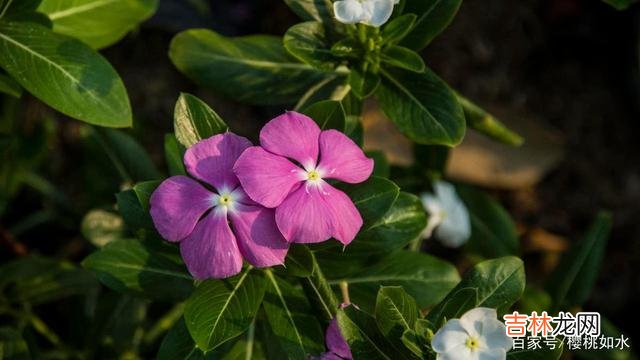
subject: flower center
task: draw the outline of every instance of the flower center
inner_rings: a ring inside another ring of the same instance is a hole
[[[225,209],[232,209],[234,205],[234,200],[235,200],[233,195],[232,192],[225,191],[220,193],[217,199],[217,205]]]
[[[307,180],[312,181],[316,181],[321,180],[321,177],[318,171],[314,169],[315,170],[308,171],[307,174]]]
[[[468,338],[467,339],[465,345],[470,349],[473,351],[479,348],[479,341],[474,337],[470,337]]]

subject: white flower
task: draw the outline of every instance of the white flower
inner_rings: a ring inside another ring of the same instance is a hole
[[[459,319],[449,320],[433,337],[431,343],[433,349],[437,354],[437,360],[506,360],[506,354],[513,346],[513,340],[506,335],[506,326],[497,319],[497,314],[495,309],[479,307],[468,311]]]
[[[435,194],[424,193],[422,196],[422,202],[429,215],[429,219],[426,227],[423,233],[423,238],[428,238],[434,233],[436,238],[446,246],[453,247],[459,247],[467,241],[471,234],[471,226],[468,212],[464,204],[458,196],[453,185],[442,181],[436,181],[434,184]]]
[[[334,13],[337,20],[346,24],[352,24],[361,23],[377,27],[381,26],[388,21],[392,14],[394,6],[400,0],[342,0],[334,2]]]

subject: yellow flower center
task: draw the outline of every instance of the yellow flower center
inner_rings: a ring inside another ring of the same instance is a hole
[[[307,172],[307,180],[312,181],[317,181],[321,179],[321,177],[319,173],[315,170],[312,170]]]
[[[479,343],[477,339],[473,337],[469,337],[466,341],[466,346],[473,351],[477,349],[479,347]]]
[[[233,199],[231,196],[231,194],[224,194],[219,196],[219,205],[224,206],[228,206],[232,204]]]

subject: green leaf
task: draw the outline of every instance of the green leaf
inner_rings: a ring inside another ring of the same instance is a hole
[[[313,104],[305,108],[302,112],[314,120],[322,130],[331,129],[335,129],[339,131],[344,132],[345,127],[346,115],[341,102],[332,100],[325,100]]]
[[[572,306],[580,306],[588,299],[598,276],[600,267],[605,253],[607,241],[612,227],[612,218],[610,213],[601,211],[582,240],[578,242],[564,255],[559,264],[549,278],[547,288],[553,299],[555,309]]]
[[[626,9],[633,4],[637,2],[637,0],[602,0],[606,3],[618,10],[624,10]]]
[[[0,327],[0,358],[6,360],[30,360],[31,358],[27,344],[20,334],[20,333],[13,329],[8,327]]]
[[[463,111],[453,91],[427,67],[424,72],[419,74],[398,69],[396,70],[383,71],[384,79],[376,95],[384,112],[398,127],[406,136],[417,143],[424,144],[455,146],[461,142],[465,132],[465,120]]]
[[[325,30],[323,24],[319,22],[304,22],[292,26],[285,34],[283,40],[284,46],[289,53],[299,60],[317,68],[329,70],[335,67],[335,60],[333,55],[329,46],[329,42],[326,38]]]
[[[70,263],[36,256],[15,260],[0,267],[0,289],[11,302],[20,303],[29,303],[34,305],[43,304],[76,295],[83,295],[97,289],[98,284],[91,273]]]
[[[123,239],[111,243],[90,255],[83,262],[83,266],[95,272],[100,281],[116,291],[135,294],[153,299],[180,300],[186,298],[193,290],[193,280],[181,260],[177,247],[155,241],[139,241],[131,239]]]
[[[439,324],[443,318],[449,319],[458,315],[459,309],[446,304],[459,296],[469,297],[468,289],[460,293],[461,289],[471,288],[477,290],[477,297],[474,305],[462,300],[462,302],[466,308],[485,307],[496,308],[499,313],[506,311],[513,303],[519,299],[524,290],[525,284],[525,275],[523,261],[516,257],[505,257],[481,262],[468,271],[458,285],[428,315],[427,319],[434,324]],[[453,301],[460,304],[459,300]],[[443,311],[445,307],[447,311]]]
[[[120,192],[116,195],[118,211],[119,211],[128,228],[135,233],[137,237],[144,239],[151,235],[159,239],[149,212],[144,209],[136,193],[133,189]]]
[[[332,5],[330,0],[284,0],[287,5],[304,21],[316,21],[325,22],[330,21],[333,17]]]
[[[353,305],[338,311],[336,316],[338,325],[344,338],[348,343],[354,359],[368,359],[375,360],[379,359],[390,360],[396,357],[395,351],[378,328],[374,318],[362,311],[357,309]]]
[[[390,180],[372,175],[369,179],[362,183],[356,185],[340,184],[337,187],[345,192],[354,203],[363,219],[364,223],[362,229],[366,229],[382,219],[388,212],[394,204],[400,193],[400,188]]]
[[[412,50],[401,46],[389,46],[381,55],[381,60],[387,64],[414,72],[419,73],[425,70],[426,66],[421,56]]]
[[[402,40],[412,29],[418,17],[414,14],[404,14],[399,16],[392,20],[383,27],[381,34],[382,39],[384,44],[388,44],[392,45],[396,44]]]
[[[0,2],[0,17],[12,21],[17,21],[34,22],[42,25],[48,28],[52,28],[52,21],[44,14],[37,12],[36,11],[42,0],[4,0]],[[3,5],[6,9],[3,14]]]
[[[358,69],[351,69],[348,79],[352,91],[359,99],[363,99],[368,97],[372,95],[378,88],[381,82],[381,79],[379,75],[368,71],[363,72]]]
[[[190,333],[199,348],[206,352],[215,348],[245,331],[252,323],[265,294],[266,281],[262,272],[248,268],[240,274],[232,278],[221,280],[210,279],[201,283],[191,297],[187,301],[185,309],[185,320]]]
[[[78,39],[97,49],[106,47],[115,43],[136,27],[139,23],[149,18],[156,11],[159,0],[43,0],[37,11],[47,14],[53,23],[53,30],[58,33],[70,36]]]
[[[308,65],[299,63],[286,52],[280,38],[268,36],[253,36],[233,38],[226,38],[210,30],[197,29],[180,32],[172,41],[169,54],[172,61],[179,70],[201,85],[210,87],[238,101],[247,102],[258,105],[270,105],[294,103],[315,84],[330,75],[319,71]]]
[[[350,92],[350,88],[347,83],[347,76],[338,73],[323,78],[315,84],[312,85],[299,99],[294,108],[295,111],[299,111],[315,103],[326,100],[342,101]]]
[[[619,347],[611,349],[599,349],[598,351],[588,350],[578,350],[574,352],[576,358],[582,360],[627,360],[636,359],[631,348],[620,349]],[[623,334],[610,320],[603,316],[601,316],[601,337],[609,338],[620,339]],[[629,338],[625,335],[627,339]]]
[[[188,148],[199,141],[227,131],[228,127],[221,117],[205,103],[193,95],[182,93],[177,101],[174,112],[174,128],[176,137],[181,144]]]
[[[140,204],[145,212],[149,212],[150,208],[149,201],[150,203],[150,198],[153,193],[157,188],[160,185],[161,181],[149,181],[145,182],[137,183],[133,188],[134,192],[135,192]]]
[[[416,301],[404,291],[402,287],[393,286],[395,287],[381,287],[376,298],[375,317],[378,327],[384,336],[406,357],[410,357],[412,355],[403,343],[402,338],[406,331],[413,331],[416,321],[419,316]]]
[[[302,285],[307,297],[311,303],[313,308],[317,310],[317,314],[318,318],[323,319],[325,323],[331,321],[335,316],[338,306],[338,302],[334,293],[326,279],[322,270],[318,264],[312,253],[313,266],[311,275],[301,280]]]
[[[350,57],[356,59],[360,58],[363,54],[362,46],[360,42],[353,38],[349,37],[338,41],[331,46],[331,54],[337,57]]]
[[[441,301],[447,294],[460,280],[457,269],[451,264],[427,254],[408,251],[401,251],[387,257],[381,262],[348,276],[329,281],[332,285],[337,286],[340,281],[346,281],[349,285],[351,300],[365,310],[374,310],[374,297],[381,286],[402,286],[405,291],[417,301],[420,308],[424,309]]]
[[[419,15],[410,33],[402,40],[402,45],[416,50],[420,50],[424,48],[450,24],[457,12],[463,0],[406,0],[404,10],[405,13],[411,13]]]
[[[390,166],[385,154],[381,151],[374,150],[365,151],[366,156],[374,160],[374,169],[372,175],[375,176],[384,178],[389,177],[390,173]]]
[[[81,42],[63,35],[59,35],[38,24],[23,22],[9,22],[2,20],[0,24],[0,64],[18,83],[32,94],[55,109],[71,117],[96,125],[110,127],[131,127],[132,117],[128,96],[121,79],[108,62],[99,54]]]
[[[428,318],[435,324],[439,326],[444,321],[449,319],[460,318],[463,314],[472,309],[475,308],[478,301],[478,290],[475,288],[463,288],[457,289],[454,293],[453,290],[450,295],[434,309],[429,313]]]
[[[312,254],[306,246],[301,244],[291,244],[283,267],[276,267],[275,271],[289,276],[302,277],[302,278],[312,276],[314,265],[314,259]]]
[[[263,304],[266,316],[275,339],[289,359],[305,359],[312,355],[316,355],[324,351],[323,336],[322,330],[303,291],[276,277],[271,271],[267,269],[266,274],[268,284]]]
[[[458,99],[463,108],[467,125],[468,127],[473,129],[492,139],[511,146],[519,146],[523,144],[524,140],[520,135],[507,128],[502,122],[466,98],[458,95]]]
[[[81,224],[81,229],[82,235],[96,247],[103,247],[109,243],[124,237],[125,231],[124,223],[121,216],[105,210],[95,209],[87,213],[84,217]]]
[[[558,339],[555,349],[551,349],[542,344],[543,348],[534,350],[530,349],[514,350],[508,352],[506,359],[509,360],[559,360],[563,352],[563,342]],[[598,355],[597,355],[596,359],[604,359]],[[597,351],[598,354],[601,352]]]
[[[488,258],[493,258],[518,254],[519,242],[515,224],[506,210],[495,200],[490,196],[481,191],[468,186],[461,186],[457,189],[459,195],[467,207],[470,217],[472,232],[467,246],[474,252]]]
[[[10,77],[6,75],[0,73],[0,93],[3,93],[12,96],[16,98],[20,98],[22,94],[22,87],[14,80]]]
[[[382,218],[373,224],[367,229],[361,230],[354,241],[344,249],[341,246],[317,251],[316,256],[322,268],[326,270],[332,278],[344,277],[359,271],[362,267],[372,265],[394,252],[403,248],[420,235],[426,225],[426,215],[420,199],[416,196],[406,193],[401,193],[393,205]]]
[[[124,132],[113,129],[97,129],[94,133],[97,139],[101,144],[123,181],[131,183],[140,181],[158,179],[161,177],[149,155],[145,149],[131,136]]]
[[[166,134],[165,137],[164,142],[165,160],[171,176],[180,175],[186,175],[186,172],[183,161],[184,154],[186,150],[184,146],[179,142],[174,134]]]

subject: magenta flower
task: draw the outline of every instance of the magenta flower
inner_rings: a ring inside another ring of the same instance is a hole
[[[325,335],[325,341],[328,352],[321,354],[321,360],[336,360],[340,359],[351,360],[353,359],[350,348],[343,336],[338,325],[336,317],[334,318],[327,328]],[[345,305],[340,307],[345,307]]]
[[[183,176],[174,176],[163,181],[150,198],[150,212],[156,228],[165,239],[172,242],[180,242],[181,254],[191,274],[198,279],[229,277],[240,272],[243,264],[243,258],[256,267],[265,267],[282,264],[288,250],[288,244],[277,229],[274,211],[253,202],[245,193],[232,169],[235,162],[242,152],[252,145],[249,140],[231,133],[225,133],[200,141],[188,149],[184,156],[184,162],[188,173],[203,184],[189,177]]]
[[[313,120],[306,116],[295,112],[288,112],[266,123],[260,133],[261,146],[251,147],[244,151],[235,164],[234,170],[249,197],[258,203],[268,208],[274,208],[277,226],[287,241],[299,243],[315,243],[327,240],[332,237],[347,245],[353,240],[363,223],[362,218],[350,198],[343,192],[330,185],[325,180],[334,179],[350,183],[359,183],[364,181],[371,175],[373,168],[373,160],[367,158],[359,147],[343,133],[333,130],[322,131]]]

